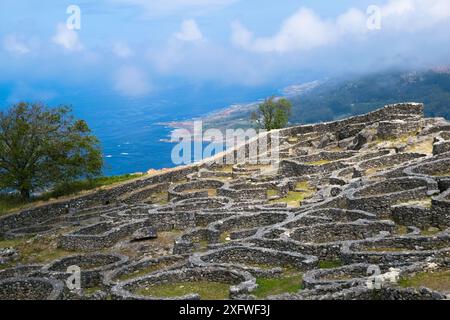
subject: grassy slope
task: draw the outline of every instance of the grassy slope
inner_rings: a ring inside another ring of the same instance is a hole
[[[10,195],[0,194],[0,215],[8,213],[12,211],[45,201],[52,199],[57,199],[66,196],[75,195],[81,192],[119,183],[139,177],[141,175],[133,174],[128,174],[126,175],[107,177],[100,177],[89,180],[82,180],[63,185],[58,186],[52,191],[35,198],[30,202],[25,201],[17,195]]]

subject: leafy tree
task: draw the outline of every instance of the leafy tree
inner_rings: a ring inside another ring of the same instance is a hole
[[[285,127],[288,121],[292,107],[290,101],[284,98],[279,99],[275,99],[275,97],[271,97],[258,106],[258,110],[252,113],[251,117],[253,122],[255,122],[259,128],[263,128],[269,131],[275,129],[279,129]]]
[[[9,110],[0,112],[0,188],[18,190],[24,199],[29,199],[31,192],[45,189],[61,183],[67,183],[82,178],[91,178],[100,174],[103,166],[103,161],[98,139],[92,135],[86,121],[74,119],[69,107],[64,106],[52,109],[40,104],[20,103],[12,106]]]

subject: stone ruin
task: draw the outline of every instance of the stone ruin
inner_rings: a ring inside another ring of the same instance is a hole
[[[422,104],[407,103],[387,106],[374,112],[334,122],[298,126],[280,130],[280,162],[220,165],[208,161],[141,178],[107,189],[103,189],[64,201],[54,202],[0,218],[0,299],[135,299],[139,300],[170,299],[298,299],[303,300],[346,299],[449,299],[450,292],[450,123],[443,119],[424,119]],[[44,253],[37,262],[20,248],[39,240],[49,247],[39,248]],[[72,275],[67,269],[71,266],[79,266],[81,288],[70,288],[65,281]]]

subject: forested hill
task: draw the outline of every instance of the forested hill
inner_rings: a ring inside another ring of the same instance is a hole
[[[446,69],[438,71],[414,72],[387,72],[357,77],[322,80],[299,86],[293,86],[285,90],[293,105],[292,113],[290,119],[290,125],[313,123],[336,120],[359,114],[363,114],[381,107],[387,104],[402,102],[420,102],[425,103],[426,117],[444,117],[450,120],[450,71]],[[250,114],[257,107],[258,103],[252,103],[233,106],[210,114],[202,118],[205,127],[224,128],[243,128],[252,126],[250,119]],[[177,128],[177,123],[173,126]]]
[[[450,120],[450,72],[445,71],[428,71],[424,72],[393,72],[376,74],[349,80],[339,79],[327,80],[306,93],[291,97],[293,105],[293,112],[290,120],[291,124],[300,123],[312,123],[322,121],[328,121],[368,112],[386,104],[410,101],[426,103],[426,116],[437,117],[445,117]]]

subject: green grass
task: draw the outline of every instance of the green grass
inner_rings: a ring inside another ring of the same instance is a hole
[[[396,228],[396,234],[401,235],[405,235],[409,233],[408,228],[405,226],[398,225]]]
[[[198,243],[199,247],[198,250],[201,251],[206,251],[208,249],[209,243],[207,240],[200,240]]]
[[[91,295],[97,292],[97,291],[101,291],[103,289],[100,287],[90,287],[92,288],[88,288],[84,289],[84,294],[87,295]]]
[[[276,196],[279,194],[279,191],[275,189],[268,189],[267,192],[267,197],[270,197],[268,198]]]
[[[2,194],[4,195],[0,195],[0,215],[8,212],[14,209],[19,208],[25,206],[30,203],[26,201],[25,201],[18,196],[12,195],[8,195]]]
[[[418,288],[422,287],[426,287],[433,290],[442,291],[450,291],[450,270],[443,270],[445,271],[427,272],[422,272],[415,275],[409,278],[404,278],[400,279],[399,284],[400,286],[405,288],[409,287]]]
[[[276,268],[277,266],[269,264],[261,263],[246,262],[242,264],[246,266],[247,267],[254,268],[258,268],[264,270],[268,270]]]
[[[339,260],[329,260],[325,261],[320,261],[318,265],[320,269],[331,269],[340,267],[344,264],[341,263],[343,262]]]
[[[168,199],[168,192],[166,191],[161,191],[154,193],[146,200],[152,204],[156,204],[163,205],[168,204],[169,200]]]
[[[284,293],[295,293],[302,289],[302,274],[286,274],[278,278],[257,278],[256,280],[258,287],[252,294],[259,298],[264,298],[268,296],[281,294]]]
[[[450,171],[445,171],[447,172],[439,172],[432,174],[432,176],[439,177],[445,177],[450,176]]]
[[[413,200],[405,202],[400,202],[399,205],[404,206],[417,206],[425,208],[431,208],[432,206],[432,198],[430,197],[426,197],[428,198]]]
[[[50,239],[46,237],[42,237],[38,238],[24,238],[9,240],[0,240],[0,248],[6,248],[11,247],[17,249],[19,252],[19,259],[14,261],[14,264],[18,263],[27,264],[35,264],[46,263],[63,257],[68,256],[75,254],[74,252],[61,249],[57,248],[55,242]]]
[[[227,166],[223,166],[216,169],[214,171],[218,172],[231,173],[232,171],[233,165],[225,165]]]
[[[115,176],[107,177],[100,177],[92,179],[81,180],[57,186],[54,190],[44,195],[43,194],[43,198],[56,198],[68,195],[75,194],[81,191],[91,190],[97,188],[123,182],[143,176],[143,174],[126,174],[124,175]]]
[[[81,180],[59,185],[58,185],[51,191],[43,194],[28,201],[23,199],[17,194],[10,195],[4,194],[0,194],[0,215],[16,210],[45,202],[51,199],[55,199],[66,196],[74,195],[80,192],[94,189],[123,182],[140,177],[140,174],[127,174],[125,175],[106,177],[100,177],[92,179]]]
[[[231,239],[230,236],[230,232],[224,232],[220,235],[219,240],[219,242],[222,243],[226,243],[230,241],[232,240],[228,240],[226,240],[230,238]]]
[[[183,193],[185,194],[197,192],[202,192],[207,191],[208,195],[208,197],[216,197],[217,195],[217,189],[211,188],[206,189],[202,189],[198,188],[200,189],[193,189],[185,190]]]
[[[301,189],[308,190],[313,188],[310,186],[308,181],[301,181],[296,184],[296,189]]]
[[[287,139],[288,143],[293,144],[297,143],[299,142],[299,138],[294,136],[292,136]]]
[[[289,191],[286,197],[280,199],[274,200],[274,202],[279,203],[286,203],[289,205],[287,206],[296,207],[300,207],[302,201],[304,200],[305,196],[304,192],[290,191]]]
[[[430,228],[426,230],[421,230],[421,235],[424,236],[433,236],[443,231],[437,228]]]
[[[274,203],[286,203],[291,207],[300,207],[303,200],[310,197],[314,194],[315,190],[310,186],[308,182],[299,182],[296,186],[296,190],[303,190],[301,191],[289,191],[287,195],[284,197],[279,199],[273,200],[271,201]]]
[[[229,298],[229,291],[230,285],[225,283],[202,281],[196,281],[194,282],[177,282],[152,286],[141,288],[136,291],[136,294],[146,296],[150,296],[162,298],[178,297],[190,294],[196,293],[200,295],[201,299],[206,300],[225,300]]]

